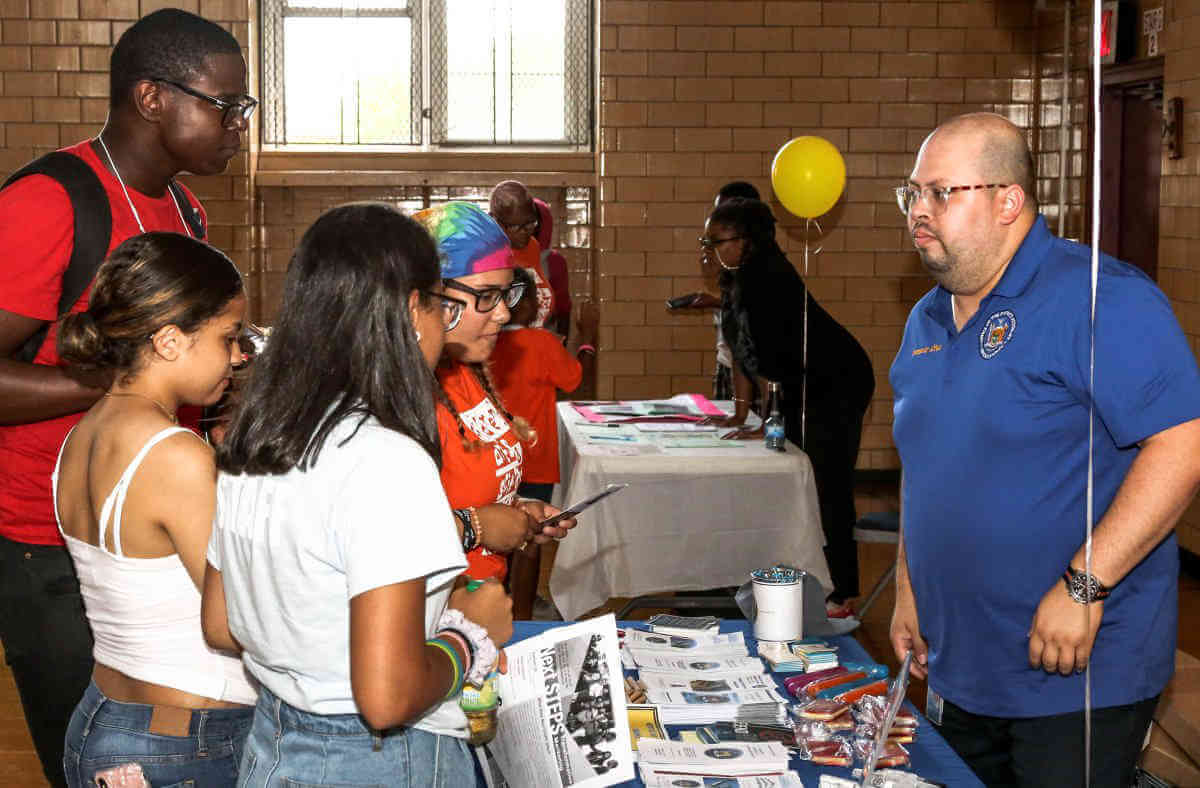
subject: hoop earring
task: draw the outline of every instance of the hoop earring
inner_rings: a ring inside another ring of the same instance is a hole
[[[422,336],[419,330],[415,330],[416,341],[420,342],[422,337]]]

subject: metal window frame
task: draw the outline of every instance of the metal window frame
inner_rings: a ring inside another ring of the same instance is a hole
[[[447,47],[446,0],[409,0],[406,9],[361,7],[344,9],[340,4],[314,8],[290,6],[288,0],[259,0],[262,25],[261,75],[261,124],[264,144],[288,146],[286,135],[286,108],[284,100],[284,18],[296,16],[336,18],[355,17],[408,17],[411,21],[411,74],[412,98],[410,137],[390,144],[431,150],[478,146],[500,149],[518,147],[592,149],[594,143],[595,105],[595,49],[594,0],[565,0],[567,27],[564,57],[564,138],[560,140],[448,140]],[[361,143],[334,142],[325,144],[351,150]]]
[[[260,0],[260,17],[262,21],[262,47],[260,65],[262,80],[261,121],[264,144],[286,145],[286,111],[283,86],[285,69],[284,20],[288,17],[303,17],[336,19],[345,18],[402,17],[410,19],[410,29],[412,60],[410,64],[411,98],[410,139],[395,144],[420,145],[423,138],[423,116],[425,75],[422,70],[423,56],[423,10],[426,0],[407,0],[407,7],[402,9],[365,6],[347,8],[340,4],[321,7],[291,7],[287,0]],[[360,143],[326,143],[344,147],[354,147]]]

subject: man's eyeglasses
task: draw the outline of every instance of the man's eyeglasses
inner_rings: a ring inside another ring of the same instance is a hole
[[[258,104],[256,99],[248,95],[242,96],[234,101],[230,101],[203,93],[178,82],[162,78],[154,78],[153,81],[166,84],[194,97],[210,103],[222,110],[221,122],[223,127],[229,129],[236,129],[241,122],[248,122]]]
[[[478,312],[485,313],[492,311],[503,300],[508,308],[513,308],[521,300],[527,285],[523,282],[515,282],[504,288],[488,288],[477,290],[455,280],[450,279],[443,282],[445,288],[456,290],[475,296],[475,307]]]
[[[536,232],[540,224],[540,217],[527,221],[519,223],[511,224],[505,222],[493,215],[492,217],[501,227],[504,230],[511,233],[522,232],[532,235]]]
[[[996,188],[1005,188],[1010,184],[987,184],[935,187],[930,186],[920,187],[910,184],[895,188],[897,203],[902,213],[907,216],[922,197],[926,198],[931,214],[940,215],[946,208],[951,195],[957,192]]]
[[[730,236],[732,237],[713,239],[702,237],[698,239],[701,250],[709,251],[713,250],[718,246],[724,243],[736,240],[740,240],[744,236]]]

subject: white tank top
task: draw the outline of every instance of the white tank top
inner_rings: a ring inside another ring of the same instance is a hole
[[[99,547],[66,534],[58,517],[57,490],[62,451],[61,447],[52,477],[56,521],[74,563],[93,636],[95,661],[135,679],[222,701],[255,704],[258,694],[243,668],[241,660],[207,647],[201,629],[201,596],[178,554],[149,559],[125,557],[121,544],[121,522],[123,506],[133,476],[146,455],[158,442],[179,432],[193,433],[182,427],[169,427],[152,436],[130,463],[101,507]],[[104,548],[110,516],[112,521],[114,553]]]

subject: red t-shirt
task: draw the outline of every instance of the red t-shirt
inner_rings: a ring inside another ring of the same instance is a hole
[[[55,321],[62,280],[73,246],[73,211],[65,190],[47,176],[31,175],[0,191],[0,290],[0,310],[46,321]],[[52,505],[51,475],[59,449],[70,429],[83,417],[82,413],[21,425],[0,426],[0,536],[19,542],[47,545],[61,545]],[[86,141],[64,149],[86,161],[98,175],[108,195],[113,219],[109,251],[140,231],[119,184]],[[186,233],[187,228],[169,191],[157,199],[129,189],[129,194],[147,231],[162,230]],[[33,363],[51,365],[59,364],[56,348],[57,327],[52,323]],[[90,287],[69,311],[82,312],[87,306]],[[188,191],[188,199],[198,207],[198,200]]]
[[[569,393],[578,387],[582,379],[582,366],[563,346],[558,336],[543,329],[520,327],[506,328],[501,333],[489,362],[495,383],[502,399],[511,414],[525,418],[537,432],[537,443],[525,447],[525,481],[539,483],[556,483],[560,479],[555,405],[557,388]]]
[[[555,305],[555,298],[554,291],[542,269],[541,254],[541,249],[536,239],[531,238],[526,246],[522,249],[513,249],[514,258],[517,264],[528,271],[534,279],[538,304],[537,314],[530,324],[531,327],[539,328],[543,327],[547,319],[554,313]]]
[[[458,421],[441,402],[437,409],[438,427],[442,451],[441,481],[452,508],[480,507],[493,503],[510,504],[515,501],[523,472],[523,448],[509,422],[491,400],[471,368],[463,364],[452,362],[438,367],[438,379],[459,415],[468,440],[481,442],[482,446],[469,451],[464,447]],[[507,558],[478,547],[469,553],[467,574],[474,579],[504,578],[507,571]]]

